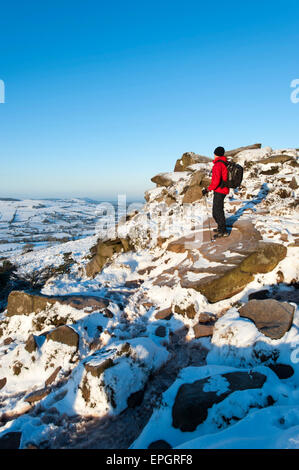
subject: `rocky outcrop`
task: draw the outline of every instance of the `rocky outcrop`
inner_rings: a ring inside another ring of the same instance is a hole
[[[237,154],[245,150],[259,149],[261,148],[261,144],[259,143],[251,145],[242,147],[241,147],[231,150],[229,150],[225,152],[225,156],[231,157],[235,157]]]
[[[294,375],[294,371],[293,367],[287,364],[275,363],[273,364],[269,364],[268,367],[277,375],[279,379],[284,380],[289,378],[293,376]]]
[[[266,299],[264,300],[251,300],[240,309],[239,312],[240,316],[247,318],[253,321],[260,332],[272,339],[280,339],[290,329],[293,322],[293,318],[295,307],[285,302],[281,302],[271,299]]]
[[[28,338],[25,345],[25,350],[30,353],[31,353],[37,350],[37,344],[35,338],[33,334],[31,334]]]
[[[172,179],[170,178],[168,173],[160,173],[151,178],[151,181],[157,185],[158,186],[167,187],[172,185],[173,183]]]
[[[266,273],[273,270],[281,260],[285,258],[287,251],[285,246],[275,243],[266,243],[260,242],[255,251],[246,257],[235,267],[226,271],[223,275],[216,278],[209,278],[192,287],[202,293],[212,303],[231,297],[239,292],[250,282],[254,280],[254,275],[260,273]]]
[[[51,389],[49,388],[42,388],[44,389],[37,390],[27,395],[24,399],[26,402],[30,403],[34,403],[41,400],[47,396],[50,393]]]
[[[12,291],[8,297],[7,314],[8,317],[15,315],[28,315],[33,312],[37,314],[54,306],[57,302],[62,305],[66,305],[81,310],[89,307],[89,311],[102,310],[106,308],[109,304],[108,300],[103,298],[92,296],[82,296],[78,295],[62,296],[49,296],[29,294],[23,291]]]
[[[93,277],[101,271],[104,266],[108,261],[115,253],[126,252],[132,250],[132,247],[129,240],[125,238],[117,238],[113,240],[100,241],[91,249],[91,253],[92,257],[91,261],[87,264],[85,269],[87,277]]]
[[[175,166],[174,170],[175,172],[179,172],[186,171],[190,165],[192,165],[198,163],[208,163],[212,161],[210,158],[196,154],[193,152],[187,152],[183,154],[181,158],[177,160]]]
[[[197,426],[205,421],[207,417],[209,409],[214,405],[222,401],[233,392],[238,391],[261,388],[264,384],[266,380],[266,376],[257,372],[231,372],[225,374],[217,375],[195,381],[196,382],[181,385],[177,393],[172,410],[172,423],[173,427],[178,428],[184,432],[191,432],[195,430]]]

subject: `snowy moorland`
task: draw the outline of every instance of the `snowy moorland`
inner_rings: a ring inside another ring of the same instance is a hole
[[[97,236],[91,228],[95,222],[92,204],[78,202],[32,207],[33,202],[1,201],[1,237],[10,247],[3,248],[0,275],[3,306],[0,322],[0,446],[20,448],[153,448],[299,448],[299,258],[298,254],[299,240],[299,150],[256,146],[231,151],[228,156],[244,166],[244,180],[238,192],[231,190],[224,203],[230,237],[212,243],[210,236],[215,225],[211,217],[212,195],[204,201],[201,191],[209,183],[212,161],[189,152],[176,162],[175,170],[152,177],[156,187],[145,192],[146,202],[141,210],[131,212],[116,226]],[[60,238],[66,233],[77,239],[25,251],[22,244],[38,240],[44,230]],[[14,248],[19,238],[22,249]],[[71,218],[72,230],[65,229]]]

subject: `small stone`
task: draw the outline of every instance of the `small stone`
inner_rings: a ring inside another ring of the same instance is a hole
[[[240,309],[239,312],[240,316],[252,320],[255,324],[258,330],[266,336],[272,339],[280,339],[291,328],[295,307],[285,302],[279,302],[273,299],[268,299],[264,300],[251,300]]]
[[[198,322],[206,324],[206,323],[210,323],[214,324],[217,319],[215,315],[207,312],[203,312],[199,314],[198,318]]]
[[[51,340],[57,342],[68,345],[69,346],[78,348],[79,342],[79,337],[77,333],[71,328],[68,326],[64,325],[55,329],[47,334],[47,340]]]
[[[93,365],[94,364],[85,363],[84,367],[85,367],[86,372],[90,372],[92,376],[96,377],[100,377],[100,376],[104,371],[110,367],[114,366],[113,360],[110,358],[102,360],[99,364]]]
[[[182,308],[177,305],[175,305],[174,310],[177,313],[184,316],[188,317],[188,318],[192,319],[195,317],[196,313],[195,309],[194,304],[192,304],[184,308]]]

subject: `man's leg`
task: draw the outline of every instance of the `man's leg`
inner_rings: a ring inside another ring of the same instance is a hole
[[[218,231],[221,232],[225,232],[226,230],[226,224],[224,212],[224,199],[226,195],[221,193],[214,192],[213,205],[213,217],[215,220],[218,226]]]

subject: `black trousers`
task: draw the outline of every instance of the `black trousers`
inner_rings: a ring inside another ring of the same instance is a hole
[[[212,215],[218,226],[218,230],[222,232],[227,230],[226,229],[226,224],[224,212],[224,200],[226,195],[221,193],[215,192],[214,190],[213,204],[213,208]]]

